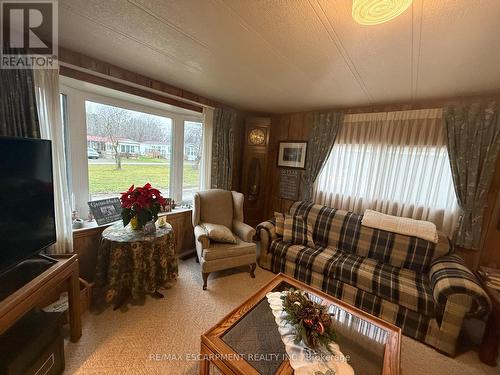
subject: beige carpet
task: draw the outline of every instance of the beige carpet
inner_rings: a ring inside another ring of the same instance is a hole
[[[199,353],[200,335],[207,330],[226,314],[273,277],[273,273],[257,268],[255,279],[251,279],[248,273],[241,270],[219,273],[210,276],[208,290],[203,292],[199,267],[192,258],[179,263],[180,278],[172,289],[165,291],[165,298],[160,300],[148,298],[144,305],[129,306],[127,311],[114,311],[110,308],[98,315],[85,313],[83,335],[79,342],[66,344],[66,374],[122,374],[198,374],[198,364],[193,357]],[[476,351],[471,350],[453,359],[440,354],[433,349],[411,339],[403,336],[402,347],[402,365],[403,375],[423,374],[427,375],[464,374],[500,374],[500,369],[487,366],[479,362]],[[155,354],[168,354],[171,358],[154,359]]]

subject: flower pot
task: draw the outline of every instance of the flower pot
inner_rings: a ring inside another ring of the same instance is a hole
[[[134,216],[130,221],[130,225],[133,230],[140,230],[138,221],[137,216]]]
[[[152,220],[150,221],[148,221],[144,226],[144,233],[148,234],[152,234],[156,232],[156,226],[154,221]]]
[[[140,215],[134,215],[130,220],[130,224],[132,229],[135,230],[143,230],[145,227],[149,222],[153,222],[153,227],[154,225],[154,220],[153,215],[148,212],[150,211],[147,211],[145,216],[144,214]]]

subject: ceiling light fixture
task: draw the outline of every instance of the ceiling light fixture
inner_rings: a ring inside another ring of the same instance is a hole
[[[352,11],[352,18],[358,23],[362,25],[377,25],[388,21],[402,14],[411,5],[413,0],[353,0]]]

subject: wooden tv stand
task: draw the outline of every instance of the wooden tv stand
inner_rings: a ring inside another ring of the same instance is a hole
[[[52,255],[50,256],[58,261],[52,265],[46,270],[18,289],[0,302],[0,335],[4,332],[26,313],[47,299],[55,290],[60,289],[62,285],[68,292],[70,328],[70,340],[76,342],[82,335],[81,317],[78,256],[70,254],[67,255]]]

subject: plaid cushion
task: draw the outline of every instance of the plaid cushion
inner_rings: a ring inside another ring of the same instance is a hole
[[[324,276],[321,289],[325,292],[338,298],[369,313],[402,328],[402,333],[418,340],[423,340],[425,336],[431,317],[426,316],[362,290],[356,288],[350,285],[334,279]]]
[[[345,302],[363,310],[386,321],[401,327],[402,333],[406,335],[422,341],[427,341],[427,334],[434,319],[430,317],[411,310],[405,307],[391,302],[375,295],[333,278],[316,272],[305,273],[300,271],[299,265],[294,262],[286,260],[277,264],[273,263],[272,271],[285,273],[293,277],[298,280],[317,288]]]
[[[355,254],[397,267],[410,269],[418,273],[428,273],[432,260],[449,253],[450,247],[448,239],[441,233],[437,244],[418,238],[367,227],[361,225],[362,215],[352,213],[306,202],[302,201],[294,203],[290,209],[290,215],[298,215],[303,216],[307,223],[313,227],[313,239],[316,246],[338,248],[345,252]]]
[[[315,245],[313,241],[312,231],[312,227],[308,225],[304,218],[299,216],[285,215],[284,222],[283,237],[283,241],[288,242],[294,244],[303,245],[307,245],[313,248]]]
[[[419,274],[411,270],[399,268],[370,259],[330,248],[311,248],[301,245],[293,245],[277,239],[272,243],[271,248],[273,255],[273,272],[280,272],[286,260],[296,264],[294,275],[304,279],[309,278],[312,272],[324,274],[329,280],[337,280],[350,285],[381,298],[395,303],[425,315],[433,316],[435,305],[433,296],[431,292],[427,275]]]
[[[451,254],[437,259],[432,262],[429,278],[435,300],[442,306],[446,305],[447,300],[453,295],[462,295],[469,296],[475,303],[470,307],[469,315],[479,316],[483,315],[491,311],[491,302],[488,296],[481,286],[475,275],[466,267],[465,263],[461,257],[455,254]]]

